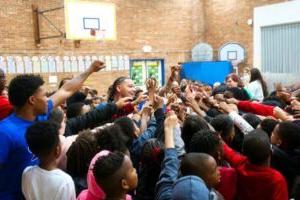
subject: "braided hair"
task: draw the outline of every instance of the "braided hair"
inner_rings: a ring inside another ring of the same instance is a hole
[[[112,102],[114,99],[115,94],[116,96],[116,90],[117,86],[118,86],[127,79],[129,79],[128,77],[122,76],[118,78],[117,78],[109,88],[107,94],[108,98],[107,99],[108,102]]]
[[[80,132],[78,136],[74,142],[72,144],[68,150],[66,154],[67,156],[67,172],[73,177],[85,177],[88,171],[89,165],[92,159],[96,154],[98,151],[97,144],[95,138],[93,134],[91,134],[90,130],[86,130],[81,132]]]

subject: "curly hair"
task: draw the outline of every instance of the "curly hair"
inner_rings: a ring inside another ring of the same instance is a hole
[[[128,149],[127,148],[125,143],[127,142],[127,139],[122,132],[121,128],[117,125],[114,124],[114,125],[103,128],[105,129],[98,130],[95,134],[96,141],[98,146],[99,146],[100,150],[108,150],[112,152],[115,151],[119,151],[125,153],[126,153]]]
[[[190,145],[190,152],[194,152],[203,153],[209,154],[215,157],[217,151],[219,146],[222,144],[221,140],[218,136],[216,132],[206,129],[208,130],[202,130],[195,133],[191,140]]]

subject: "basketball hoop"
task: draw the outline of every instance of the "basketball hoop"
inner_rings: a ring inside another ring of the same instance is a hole
[[[93,37],[94,40],[104,41],[106,36],[106,30],[104,29],[100,30],[94,29],[90,29],[90,36]]]
[[[96,35],[96,30],[92,28],[91,30],[90,28],[90,35],[95,37]]]

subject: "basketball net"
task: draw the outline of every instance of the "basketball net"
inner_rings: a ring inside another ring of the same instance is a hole
[[[106,30],[102,30],[90,29],[90,35],[96,40],[103,41],[105,40],[105,36]]]
[[[94,29],[90,29],[90,35],[94,37],[96,37],[96,30]]]

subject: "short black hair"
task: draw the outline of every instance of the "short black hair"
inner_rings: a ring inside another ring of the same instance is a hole
[[[9,85],[8,92],[9,96],[9,100],[11,104],[17,107],[21,107],[25,105],[25,104],[31,95],[32,96],[38,89],[38,88],[44,84],[44,82],[41,76],[37,75],[30,74],[26,74],[24,75],[19,75],[12,79]]]
[[[133,142],[135,130],[134,123],[129,117],[120,117],[114,121],[114,125],[115,124],[119,125],[122,131],[122,132],[127,139],[126,143],[127,148],[130,148]]]
[[[185,144],[185,148],[187,152],[189,151],[189,147],[190,141],[195,132],[205,129],[209,129],[209,127],[206,121],[202,118],[196,115],[191,115],[187,116],[183,124],[182,132],[181,136]]]
[[[276,96],[276,91],[272,92],[268,97],[265,97],[262,103],[262,104],[266,105],[270,105],[275,107],[277,106],[283,109],[286,107],[286,103],[283,100]]]
[[[182,176],[186,176],[193,175],[203,178],[205,173],[207,173],[207,163],[206,165],[207,160],[211,157],[207,154],[203,153],[188,153],[184,155],[181,161],[180,170]]]
[[[271,136],[271,135],[274,129],[279,122],[276,120],[270,118],[266,118],[262,120],[260,124],[260,128],[267,133],[270,138]]]
[[[243,117],[255,130],[260,123],[261,123],[261,119],[256,115],[252,113],[247,113],[243,115]]]
[[[77,103],[73,103],[67,106],[67,108],[66,115],[68,119],[79,116],[81,115],[82,109],[85,104],[81,102],[75,102]]]
[[[126,143],[128,140],[128,138],[123,134],[121,129],[120,126],[116,125],[113,125],[106,127],[97,131],[95,134],[95,136],[97,144],[98,145],[100,150],[107,150],[112,152],[115,151],[119,151],[125,153],[129,149],[126,147]]]
[[[243,147],[243,153],[249,160],[252,164],[263,164],[268,159],[271,154],[271,146],[269,138],[267,134],[263,131],[259,129],[252,130],[249,134],[245,135]]]
[[[237,87],[233,87],[231,88],[227,88],[225,92],[224,93],[225,96],[230,97],[230,96],[235,98],[239,100],[249,100],[250,98],[247,92],[242,88]],[[225,94],[226,93],[228,94]]]
[[[300,146],[300,127],[292,122],[286,121],[284,122],[279,123],[278,132],[278,134],[281,140],[282,140],[282,144],[280,146],[286,150],[293,150],[298,147]]]
[[[59,132],[59,126],[57,123],[49,121],[44,121],[42,122],[37,122],[30,126],[27,130],[25,135],[26,141],[28,145],[31,152],[35,155],[40,158],[43,157],[47,157],[56,147],[60,143],[58,130]]]
[[[205,129],[207,130],[202,130],[195,133],[191,140],[190,145],[190,152],[193,152],[204,153],[212,155],[213,157],[215,156],[219,146],[220,146],[221,142],[221,140],[218,136],[216,132],[212,131],[213,130]]]
[[[121,189],[121,183],[120,181],[122,177],[116,177],[114,176],[117,171],[122,167],[123,162],[125,158],[124,154],[123,154],[119,152],[112,152],[105,156],[101,157],[97,159],[94,165],[93,169],[93,173],[97,184],[99,184],[106,194],[110,194],[115,193],[116,190]]]
[[[233,120],[227,115],[223,114],[217,116],[212,119],[211,124],[216,131],[224,138],[228,137],[234,126]]]
[[[66,169],[69,174],[73,177],[85,177],[88,171],[88,168],[91,161],[98,151],[97,144],[95,138],[95,136],[88,130],[86,130],[79,133],[77,138],[76,139],[71,145],[66,153],[67,157],[67,167]]]
[[[227,87],[224,83],[220,83],[222,84],[218,86],[219,87],[214,88],[212,92],[212,96],[215,96],[217,94],[222,94],[226,91]]]

